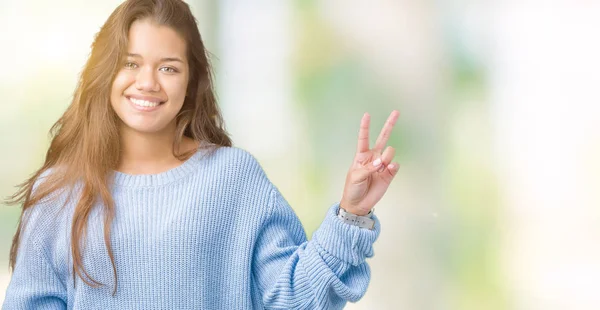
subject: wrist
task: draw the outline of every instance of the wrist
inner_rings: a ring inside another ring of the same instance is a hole
[[[346,207],[346,204],[344,204],[340,203],[340,208],[344,209],[346,212],[359,216],[366,216],[372,213],[372,210],[368,210],[366,211],[359,209],[350,207]]]

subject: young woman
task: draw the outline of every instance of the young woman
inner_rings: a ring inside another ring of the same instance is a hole
[[[364,259],[373,255],[372,246],[380,231],[379,221],[371,210],[384,194],[398,170],[398,163],[390,163],[395,149],[385,146],[399,113],[392,112],[373,149],[369,148],[369,115],[365,113],[361,122],[357,152],[347,177],[342,199],[330,207],[322,224],[308,242],[298,217],[251,154],[233,146],[222,124],[222,118],[215,99],[209,63],[195,20],[186,4],[178,0],[130,0],[119,6],[110,16],[97,35],[70,106],[52,129],[53,138],[43,166],[21,186],[9,203],[23,203],[23,211],[10,253],[10,264],[13,273],[2,309],[340,309],[349,301],[355,302],[365,294],[370,278],[370,269]]]

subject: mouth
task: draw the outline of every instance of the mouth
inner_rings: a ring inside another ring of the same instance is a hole
[[[153,111],[157,109],[165,103],[164,101],[159,101],[155,99],[149,100],[140,99],[131,97],[132,96],[125,96],[129,103],[136,109],[140,111]]]

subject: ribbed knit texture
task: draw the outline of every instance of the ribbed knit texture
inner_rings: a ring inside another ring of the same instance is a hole
[[[280,192],[270,181],[257,161],[249,152],[237,147],[220,147],[212,155],[201,149],[179,166],[163,173],[151,175],[132,175],[116,172],[112,192],[115,202],[116,215],[111,227],[111,238],[118,278],[117,294],[112,295],[114,284],[113,271],[103,237],[103,216],[101,204],[96,205],[89,219],[83,258],[85,269],[93,279],[107,285],[96,288],[89,287],[78,277],[73,281],[70,235],[74,201],[70,201],[61,209],[67,194],[56,195],[57,199],[44,201],[25,211],[28,220],[22,235],[14,272],[6,293],[3,309],[228,309],[342,309],[347,301],[356,302],[365,294],[370,278],[370,269],[364,258],[373,256],[373,244],[380,233],[380,223],[375,214],[375,228],[371,230],[345,224],[336,215],[339,201],[330,206],[322,223],[309,242],[297,216]]]

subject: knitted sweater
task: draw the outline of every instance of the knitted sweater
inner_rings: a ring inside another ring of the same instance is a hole
[[[87,285],[77,276],[73,279],[70,233],[74,207],[73,198],[62,208],[67,195],[59,194],[26,210],[27,224],[22,232],[15,268],[6,293],[3,309],[257,309],[342,309],[347,301],[356,302],[365,294],[370,278],[370,269],[364,258],[373,256],[373,244],[380,233],[380,222],[374,214],[375,228],[371,230],[345,224],[336,216],[339,201],[329,207],[322,223],[309,242],[298,217],[277,188],[270,181],[253,155],[238,147],[220,147],[212,154],[201,148],[179,166],[165,172],[149,175],[132,175],[116,172],[111,190],[115,203],[115,217],[111,225],[110,240],[113,250],[118,280],[116,294],[112,295],[115,284],[112,265],[104,242],[102,205],[98,203],[90,214],[82,256],[83,265],[91,278],[106,285],[94,288]]]

